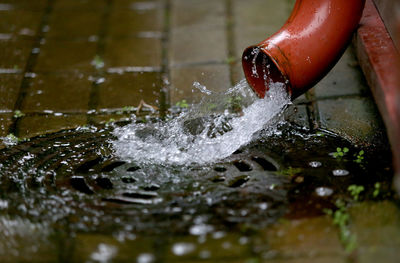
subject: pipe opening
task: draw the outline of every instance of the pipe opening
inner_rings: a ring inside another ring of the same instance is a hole
[[[245,50],[242,57],[242,62],[244,73],[248,83],[260,98],[264,98],[266,93],[270,87],[274,83],[284,83],[288,87],[289,82],[278,68],[272,59],[258,47],[256,46],[254,47],[250,47]]]

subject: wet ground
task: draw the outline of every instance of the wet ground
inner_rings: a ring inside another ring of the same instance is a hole
[[[224,91],[243,78],[240,67],[240,56],[245,47],[258,42],[279,28],[289,14],[294,1],[186,0],[136,1],[131,0],[0,0],[0,136],[6,137],[0,147],[1,198],[0,203],[0,253],[2,262],[28,261],[39,262],[227,262],[396,262],[400,239],[399,210],[391,191],[390,153],[383,126],[350,46],[333,71],[316,87],[295,101],[296,110],[287,112],[286,121],[273,136],[264,136],[218,164],[206,167],[178,167],[142,166],[117,159],[110,151],[111,130],[116,125],[125,125],[135,113],[138,121],[157,121],[169,114],[171,106],[183,107],[199,98],[200,92],[192,92],[192,83],[197,81],[215,91]],[[139,107],[142,100],[157,108]]]

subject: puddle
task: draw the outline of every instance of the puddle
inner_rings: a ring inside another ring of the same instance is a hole
[[[112,259],[127,256],[137,257],[139,261],[154,260],[167,255],[173,258],[188,257],[194,259],[215,258],[218,246],[225,256],[239,250],[243,259],[253,254],[250,245],[262,231],[282,218],[295,219],[324,216],[323,209],[333,209],[336,199],[352,200],[347,189],[349,185],[361,185],[366,189],[359,197],[363,199],[373,199],[374,183],[381,182],[381,193],[388,193],[391,170],[381,169],[389,164],[385,158],[367,155],[361,164],[354,162],[354,154],[360,150],[348,142],[330,133],[316,133],[282,122],[276,128],[257,132],[258,139],[247,145],[241,147],[231,155],[212,164],[190,166],[141,163],[122,159],[113,153],[115,131],[111,128],[99,128],[70,130],[35,138],[0,151],[1,175],[1,218],[25,224],[20,230],[37,225],[46,225],[46,234],[36,240],[44,252],[48,246],[62,251],[65,242],[71,242],[70,253],[76,253],[82,249],[72,246],[78,241],[92,248],[83,251],[82,257],[87,256],[86,261],[102,258]],[[10,237],[2,238],[0,247],[13,246],[3,255],[9,255],[26,244],[19,238],[19,232],[10,233],[13,243],[9,243]],[[338,147],[346,147],[350,150],[342,158],[336,158],[329,154]],[[337,170],[347,170],[348,176],[336,176],[332,173]],[[142,243],[145,238],[147,246],[138,246],[135,242]],[[137,247],[129,250],[124,249],[125,245]],[[48,241],[54,239],[59,240],[55,245]],[[28,250],[28,254],[36,254],[35,250]],[[86,239],[87,235],[93,237],[90,241]],[[18,259],[21,255],[17,254],[12,255]]]
[[[201,85],[196,85],[204,94],[203,102],[189,109],[181,109],[177,117],[164,120],[148,117],[146,123],[139,119],[130,124],[120,123],[103,127],[84,127],[36,137],[24,142],[14,142],[0,152],[0,226],[9,228],[0,240],[0,254],[17,261],[44,253],[66,262],[71,256],[75,262],[89,261],[100,262],[123,261],[135,259],[139,262],[172,262],[180,260],[209,260],[260,258],[269,253],[267,239],[262,242],[262,249],[254,251],[253,244],[263,238],[264,232],[282,219],[297,220],[325,216],[326,212],[337,209],[337,200],[352,203],[356,195],[358,200],[380,200],[392,197],[389,183],[392,172],[389,158],[384,154],[358,148],[342,138],[323,130],[311,131],[283,121],[283,116],[276,116],[288,102],[286,97],[272,93],[270,98],[259,100],[248,95],[245,84],[241,83],[226,94],[213,94]],[[232,101],[240,102],[239,108]]]

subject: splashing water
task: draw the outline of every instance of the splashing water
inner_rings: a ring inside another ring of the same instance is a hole
[[[285,106],[291,103],[283,83],[272,83],[268,96],[263,99],[257,98],[244,79],[234,87],[223,93],[213,93],[198,83],[194,83],[194,87],[200,90],[204,95],[201,102],[192,106],[190,110],[182,113],[177,117],[169,121],[153,123],[134,123],[121,128],[117,128],[114,133],[118,139],[112,142],[117,156],[126,160],[144,164],[181,165],[213,163],[229,156],[241,147],[251,142],[253,135],[262,129],[275,116],[279,114]]]

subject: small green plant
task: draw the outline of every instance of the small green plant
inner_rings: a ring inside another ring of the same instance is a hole
[[[321,132],[316,132],[316,136],[320,137],[324,137],[325,135],[325,133]]]
[[[120,110],[116,112],[117,114],[121,115],[121,114],[134,112],[136,109],[135,107],[131,106],[126,106],[124,107]]]
[[[209,111],[213,111],[217,109],[217,104],[213,103],[209,103],[207,106],[207,110]]]
[[[362,150],[357,154],[355,154],[356,160],[355,158],[354,162],[359,163],[359,164],[363,162],[364,158],[364,151]]]
[[[377,181],[374,185],[373,197],[375,198],[379,196],[381,187],[381,184],[378,182]]]
[[[11,133],[9,134],[5,137],[3,137],[3,143],[8,146],[16,145],[17,143],[25,141],[29,141],[29,139],[23,139],[19,138],[13,134]]]
[[[227,108],[231,111],[235,113],[241,112],[242,110],[242,97],[238,96],[231,96],[233,97],[229,97],[226,102],[226,108]]]
[[[342,148],[338,147],[336,148],[336,152],[333,153],[333,157],[335,158],[339,158],[344,156],[345,154],[349,152],[349,149],[346,147]]]
[[[126,106],[122,108],[123,112],[129,112],[127,113],[135,111],[135,107],[131,106]]]
[[[234,56],[231,56],[227,58],[226,62],[227,64],[231,64],[235,63],[236,60]]]
[[[91,64],[97,69],[103,68],[105,63],[104,62],[102,58],[98,55],[96,55],[92,61]]]
[[[350,216],[347,210],[346,204],[341,200],[339,200],[341,199],[337,200],[335,204],[337,208],[334,212],[332,209],[325,209],[322,211],[331,217],[332,217],[333,223],[333,225],[337,226],[339,229],[339,234],[340,240],[343,245],[344,246],[347,253],[351,253],[357,246],[357,242],[356,235],[352,234],[348,226],[350,220]]]
[[[177,102],[176,105],[177,107],[182,108],[188,108],[189,106],[186,100],[184,99],[182,100]]]
[[[14,113],[13,117],[17,119],[17,118],[21,118],[21,117],[25,116],[25,114],[19,110],[15,110],[17,111],[14,111]]]
[[[17,143],[21,140],[19,138],[14,135],[14,134],[11,133],[7,135],[6,138],[11,142]]]
[[[278,173],[284,176],[289,177],[293,177],[301,172],[302,170],[301,168],[297,168],[289,167],[289,168],[282,170],[278,171]]]
[[[14,65],[13,68],[14,70],[18,70],[19,68],[19,66],[18,65]]]
[[[105,124],[108,125],[113,124],[116,120],[114,118],[110,118],[108,121],[107,120]]]
[[[355,201],[358,201],[359,199],[359,197],[360,193],[364,191],[364,186],[354,185],[350,185],[347,190],[349,191]]]

